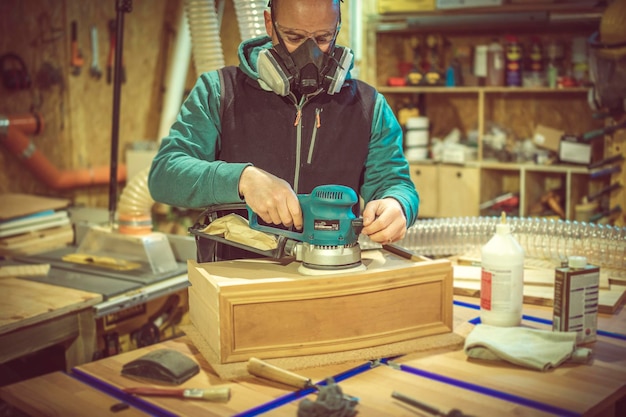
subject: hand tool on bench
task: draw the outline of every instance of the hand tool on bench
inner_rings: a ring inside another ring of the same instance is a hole
[[[81,51],[78,44],[78,32],[77,21],[71,21],[71,62],[72,74],[76,76],[80,74],[82,65],[84,64],[84,59]]]
[[[429,405],[410,397],[395,391],[392,392],[392,397],[428,413],[434,416],[447,417],[472,417],[472,416],[465,414],[461,411],[457,409],[451,409],[448,413],[444,413],[437,409]]]
[[[322,415],[336,417],[350,417],[356,415],[355,407],[358,403],[358,398],[344,394],[339,386],[334,382],[333,378],[327,378],[325,384],[314,384],[311,379],[293,372],[286,370],[274,365],[253,357],[248,360],[247,367],[248,372],[253,375],[300,389],[315,389],[318,393],[317,401],[312,401],[306,398],[301,401],[299,405],[298,417],[305,417]]]
[[[192,399],[196,399],[217,402],[227,402],[230,398],[230,388],[225,386],[220,386],[205,389],[195,388],[164,388],[142,387],[136,387],[124,388],[122,389],[125,393],[142,396],[157,396],[174,397]]]
[[[610,193],[615,190],[620,189],[622,186],[621,182],[618,181],[602,189],[597,192],[590,194],[587,197],[587,202],[591,202],[606,194]]]

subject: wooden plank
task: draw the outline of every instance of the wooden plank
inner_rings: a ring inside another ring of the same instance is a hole
[[[565,409],[587,416],[594,416],[608,409],[618,400],[626,395],[626,347],[623,343],[618,347],[601,340],[593,344],[594,358],[593,364],[564,364],[548,372],[541,372],[511,365],[501,361],[495,361],[468,359],[463,350],[454,351],[415,359],[408,355],[397,362],[419,369],[426,370],[432,373],[467,382]],[[616,355],[622,358],[615,362]]]
[[[216,403],[201,401],[192,401],[173,398],[143,398],[148,401],[175,415],[188,416],[212,416],[221,417],[232,416],[238,413],[271,401],[292,391],[290,387],[279,386],[275,384],[260,385],[256,379],[238,382],[222,380],[211,371],[211,366],[193,344],[186,338],[178,338],[97,361],[77,366],[77,370],[119,388],[138,386],[137,380],[121,375],[121,370],[123,365],[151,351],[162,348],[174,349],[184,354],[199,364],[203,371],[181,384],[178,388],[210,388],[216,386],[227,386],[231,388],[231,400],[226,403]],[[286,410],[277,409],[270,415],[280,417],[291,417],[295,416],[293,407]],[[159,384],[154,384],[147,381],[141,381],[140,385],[151,387],[163,387]]]
[[[599,290],[598,312],[605,314],[615,314],[626,300],[626,286],[616,285],[611,285],[608,290]],[[537,285],[524,285],[524,303],[527,304],[547,306],[552,307],[554,296],[554,288]],[[480,282],[468,280],[454,280],[454,294],[459,295],[480,298]]]
[[[64,208],[68,206],[70,201],[66,199],[54,198],[18,193],[4,193],[0,197],[3,203],[0,207],[0,221],[5,221],[19,217],[50,210],[55,210]]]
[[[553,287],[555,274],[554,269],[535,269],[525,268],[523,278],[525,285]],[[481,275],[481,266],[457,265],[453,265],[454,275],[455,282],[460,280],[475,281],[480,281]],[[601,289],[610,289],[609,279],[609,272],[601,270],[600,276],[599,287]]]
[[[359,397],[358,416],[431,416],[390,396],[394,390],[431,406],[441,411],[446,415],[453,409],[461,410],[465,415],[487,417],[524,416],[552,416],[552,414],[480,393],[474,392],[441,382],[420,377],[385,366],[381,366],[338,383],[345,394]],[[298,372],[317,381],[321,381],[328,377],[339,373],[345,370],[345,366],[328,367],[302,370]],[[315,396],[310,394],[309,399],[315,400]]]
[[[109,396],[98,390],[89,386],[62,372],[54,372],[0,388],[0,397],[7,403],[33,417],[66,416],[74,416],[87,415],[91,417],[112,416],[111,406],[121,403],[116,398]],[[122,416],[145,416],[150,415],[131,407],[123,410]]]
[[[61,316],[71,312],[88,308],[102,301],[102,295],[94,293],[16,278],[8,278],[0,280],[0,334],[2,334],[46,320]]]
[[[3,348],[0,351],[0,363],[4,363],[10,360],[36,352],[44,348],[65,342],[74,340],[79,337],[79,327],[76,315],[65,315],[47,321],[38,323],[12,332],[0,334],[0,344]]]

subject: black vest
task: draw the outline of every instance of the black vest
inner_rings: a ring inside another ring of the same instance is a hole
[[[298,187],[296,193],[309,194],[316,185],[337,184],[349,186],[358,193],[362,184],[369,143],[376,92],[374,88],[358,80],[349,80],[339,93],[332,95],[321,93],[304,104],[301,115],[302,124]],[[297,107],[290,97],[282,97],[272,92],[261,89],[256,80],[252,80],[237,67],[232,66],[221,69],[221,138],[218,147],[217,159],[229,162],[248,162],[285,180],[293,187],[297,160]],[[315,132],[315,142],[309,163],[309,150]]]

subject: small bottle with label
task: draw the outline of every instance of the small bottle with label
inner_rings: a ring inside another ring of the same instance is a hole
[[[596,266],[588,264],[585,256],[570,256],[568,262],[555,270],[554,300],[553,315],[553,331],[576,332],[577,336],[576,340],[578,344],[590,343],[596,340],[600,269]]]
[[[523,294],[524,250],[511,233],[510,227],[503,211],[501,223],[496,225],[496,234],[481,248],[481,273],[480,316],[482,324],[504,327],[512,327],[520,325],[522,316]]]

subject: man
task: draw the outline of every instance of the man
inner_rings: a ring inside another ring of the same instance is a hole
[[[402,152],[402,130],[383,96],[364,83],[350,79],[348,71],[353,64],[351,51],[335,44],[341,21],[340,0],[273,0],[264,16],[267,36],[242,42],[239,49],[240,65],[202,74],[183,105],[178,118],[153,161],[149,177],[149,190],[156,201],[179,207],[204,207],[209,205],[244,201],[266,223],[301,229],[303,222],[301,209],[296,194],[309,194],[316,185],[339,184],[349,186],[359,193],[364,202],[362,233],[379,243],[390,243],[403,238],[407,228],[417,217],[419,199],[409,174],[408,164]]]

